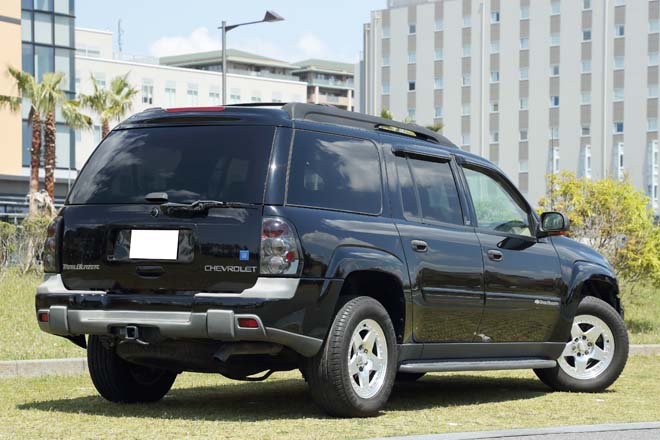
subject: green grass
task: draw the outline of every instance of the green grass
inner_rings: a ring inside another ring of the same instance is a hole
[[[660,356],[631,358],[623,374],[610,390],[599,394],[586,394],[550,392],[530,371],[500,372],[472,374],[460,373],[428,375],[417,383],[397,385],[384,411],[374,419],[334,419],[326,417],[312,402],[298,373],[281,373],[262,383],[233,382],[214,375],[184,374],[179,377],[174,388],[162,402],[148,405],[120,405],[109,403],[98,397],[88,376],[0,380],[0,438],[171,438],[186,437],[236,439],[350,439],[384,436],[600,423],[660,421],[660,383],[657,379],[660,368]]]
[[[36,287],[42,280],[42,276],[31,272],[26,274],[11,269],[0,272],[0,308],[2,319],[0,319],[0,360],[75,357],[85,356],[85,352],[66,340],[41,332],[37,324],[34,309],[34,295]],[[660,343],[660,289],[643,286],[634,286],[632,290],[628,287],[623,289],[626,322],[629,330],[631,343],[638,344]]]

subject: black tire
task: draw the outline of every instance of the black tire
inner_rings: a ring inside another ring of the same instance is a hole
[[[425,373],[411,373],[397,372],[395,380],[397,382],[408,382],[408,383],[417,381],[425,375]]]
[[[391,392],[396,374],[397,360],[396,336],[388,313],[379,302],[369,297],[357,297],[344,304],[339,310],[335,317],[324,345],[317,355],[306,360],[306,376],[313,400],[330,415],[341,417],[367,417],[376,415],[387,401]],[[348,358],[351,348],[351,339],[357,326],[365,319],[373,320],[378,324],[383,332],[387,351],[387,359],[382,384],[374,396],[367,398],[360,397],[353,388],[349,373]]]
[[[171,388],[178,374],[172,372],[145,367],[130,363],[122,359],[110,348],[106,348],[98,336],[89,336],[87,355],[89,372],[95,387],[102,397],[110,401],[120,403],[154,402],[160,400]]]
[[[553,389],[560,391],[587,392],[600,392],[608,388],[619,377],[625,366],[628,357],[629,343],[627,331],[624,320],[611,305],[595,297],[585,297],[578,306],[576,316],[587,315],[595,317],[603,321],[610,329],[614,339],[614,351],[609,365],[599,374],[595,377],[587,379],[581,379],[573,377],[563,370],[559,364],[555,367],[550,369],[538,369],[534,371],[541,381]]]

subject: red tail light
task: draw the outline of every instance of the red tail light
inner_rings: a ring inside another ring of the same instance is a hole
[[[298,273],[301,262],[298,239],[292,226],[286,220],[275,217],[267,217],[263,219],[262,225],[260,259],[260,273],[268,275],[294,275]]]
[[[238,321],[238,326],[242,328],[258,328],[259,324],[257,320],[253,318],[239,318]]]
[[[44,246],[43,257],[43,268],[46,273],[61,273],[60,249],[62,230],[62,217],[57,216],[50,224],[47,229],[47,234]]]

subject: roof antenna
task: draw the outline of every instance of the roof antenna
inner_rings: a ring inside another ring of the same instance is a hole
[[[118,50],[120,54],[123,52],[123,36],[124,32],[122,26],[122,21],[123,20],[119,19],[117,25],[118,46]]]

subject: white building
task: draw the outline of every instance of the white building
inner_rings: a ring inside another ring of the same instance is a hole
[[[185,68],[159,65],[155,59],[113,56],[112,32],[76,28],[76,90],[78,94],[89,94],[92,90],[91,77],[92,73],[101,84],[108,84],[114,77],[128,74],[129,83],[140,91],[135,98],[131,112],[136,113],[150,107],[175,107],[221,105],[221,74],[216,71]],[[306,101],[307,83],[293,79],[283,79],[275,77],[230,73],[227,78],[228,103],[249,102],[277,102]],[[77,131],[76,136],[76,169],[80,169],[101,139],[100,121],[96,120],[93,131]]]
[[[621,179],[626,172],[635,186],[650,195],[654,209],[658,210],[658,112],[660,45],[660,8],[658,0],[389,0],[387,9],[372,12],[371,21],[364,26],[364,58],[361,71],[359,101],[363,111],[374,115],[387,108],[398,119],[410,118],[422,125],[442,122],[444,134],[465,149],[478,153],[499,164],[534,204],[545,192],[545,174],[569,169],[580,176],[597,179],[608,176]]]

